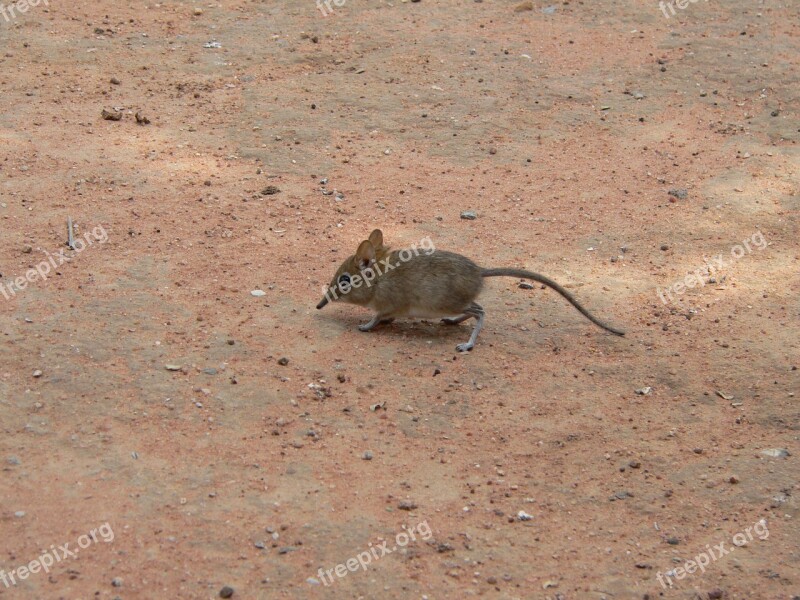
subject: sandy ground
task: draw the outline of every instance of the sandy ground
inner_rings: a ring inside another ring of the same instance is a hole
[[[663,13],[655,0],[526,3],[495,1],[345,2],[323,15],[313,1],[131,2],[50,0],[0,19],[2,113],[0,183],[0,318],[0,598],[218,598],[282,598],[789,599],[799,595],[800,279],[800,4],[789,1],[708,0]],[[376,226],[396,248],[430,237],[437,248],[458,251],[489,267],[521,267],[543,272],[565,285],[598,316],[628,330],[625,339],[605,334],[549,289],[521,289],[515,279],[491,279],[482,297],[488,321],[473,353],[455,353],[471,327],[405,320],[368,334],[356,330],[368,311],[343,304],[313,309],[335,269]],[[66,248],[68,217],[75,221],[76,250]],[[121,121],[103,120],[102,110],[121,112]]]

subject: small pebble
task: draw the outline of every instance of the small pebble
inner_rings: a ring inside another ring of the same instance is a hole
[[[370,451],[368,450],[364,452],[361,459],[369,461],[373,459],[373,453]]]
[[[265,291],[258,289],[256,289],[251,291],[251,295],[255,297],[261,297],[266,295]]]
[[[120,85],[121,83],[121,81],[116,77],[111,77],[110,79],[110,83],[114,85]]]
[[[116,121],[120,121],[123,116],[121,112],[115,110],[111,110],[103,109],[101,115],[104,120]]]
[[[43,372],[42,371],[37,369],[32,374],[32,375],[34,378],[38,378],[42,376],[43,374]]]
[[[417,504],[410,500],[403,500],[399,502],[398,507],[401,510],[411,511],[417,508]]]
[[[526,282],[522,282],[517,285],[521,289],[528,289],[526,290],[534,289],[534,286],[531,284]]]
[[[286,357],[282,357],[277,361],[279,365],[284,366],[288,365],[289,363],[289,359]]]
[[[234,594],[234,590],[232,587],[226,585],[226,586],[222,587],[218,595],[222,598],[229,598],[233,596]]]
[[[24,511],[16,511],[13,515],[17,518],[23,518],[26,514],[26,512]]]
[[[460,215],[461,219],[470,220],[474,220],[478,217],[475,211],[467,210],[469,211],[463,211]]]
[[[772,449],[766,449],[761,451],[761,455],[762,454],[769,457],[778,458],[782,458],[790,456],[790,452],[786,449],[782,448],[774,448]]]
[[[686,199],[688,195],[688,190],[683,188],[678,188],[674,189],[670,189],[668,192],[669,195],[674,197],[678,199]]]
[[[195,7],[193,11],[193,13],[195,16],[199,16],[203,14],[203,9],[199,7]]]
[[[112,579],[111,583],[113,587],[121,587],[123,583],[123,582],[122,578],[116,577]]]
[[[517,518],[521,521],[529,521],[533,519],[533,516],[528,514],[524,511],[520,510],[517,514]]]

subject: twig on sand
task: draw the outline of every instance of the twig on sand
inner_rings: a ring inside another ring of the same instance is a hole
[[[73,223],[71,217],[68,217],[68,223],[67,221],[68,231],[68,240],[67,244],[70,249],[75,250],[74,237]]]

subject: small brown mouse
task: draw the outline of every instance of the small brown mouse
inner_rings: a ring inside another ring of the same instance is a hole
[[[473,348],[484,321],[484,309],[474,301],[482,289],[485,277],[506,276],[529,279],[543,284],[557,291],[593,323],[612,333],[622,336],[624,332],[602,322],[587,311],[568,291],[552,280],[542,275],[525,270],[509,268],[483,269],[471,260],[458,254],[436,250],[431,242],[405,250],[393,251],[383,245],[383,233],[377,229],[359,246],[355,254],[347,258],[338,269],[325,295],[316,308],[321,309],[330,301],[340,301],[370,308],[376,313],[372,320],[359,326],[360,331],[369,331],[379,324],[389,323],[398,317],[425,318],[441,318],[444,323],[457,324],[474,317],[477,322],[468,341],[457,346],[457,351],[466,352]]]

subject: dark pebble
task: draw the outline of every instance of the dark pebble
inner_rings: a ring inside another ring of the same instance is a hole
[[[220,589],[219,596],[222,598],[230,598],[232,597],[234,593],[234,589],[229,586],[225,586]]]

